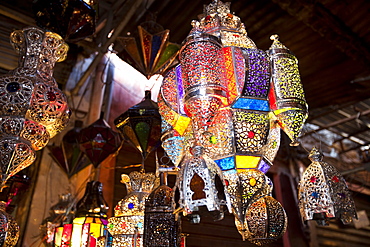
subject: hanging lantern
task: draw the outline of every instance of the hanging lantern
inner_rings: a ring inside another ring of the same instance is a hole
[[[349,224],[352,220],[352,218],[357,218],[355,206],[349,190],[343,177],[337,170],[335,167],[323,161],[323,155],[314,146],[309,154],[309,158],[312,162],[303,174],[298,189],[299,197],[299,207],[303,221],[314,220],[320,225],[328,225],[327,221],[334,218],[339,219],[345,224]]]
[[[11,215],[7,213],[5,209],[6,205],[6,203],[2,201],[0,201],[0,246],[7,246],[12,247],[16,245],[18,241],[19,235],[19,227],[18,225]]]
[[[270,179],[262,172],[257,169],[246,169],[242,171],[237,173],[233,177],[231,174],[225,175],[225,180],[226,178],[228,184],[227,189],[228,194],[229,194],[236,225],[239,232],[242,236],[244,241],[249,237],[249,233],[245,225],[245,219],[247,211],[251,204],[260,198],[264,196],[270,195],[272,191],[272,183]]]
[[[164,247],[180,247],[181,238],[180,233],[180,227],[181,221],[178,215],[174,213],[175,209],[174,194],[174,190],[167,186],[166,178],[166,174],[161,173],[161,182],[160,186],[153,190],[147,199],[145,205],[144,228],[144,246],[153,247],[159,246]]]
[[[264,196],[257,200],[252,203],[248,208],[246,212],[244,225],[246,229],[247,233],[247,240],[252,243],[261,246],[276,241],[278,238],[282,237],[286,230],[287,224],[287,217],[284,209],[280,203],[271,196]]]
[[[70,244],[65,246],[77,247],[84,246],[97,247],[99,237],[104,236],[104,229],[107,224],[107,216],[106,214],[109,208],[103,197],[102,188],[102,184],[98,181],[92,181],[87,183],[85,193],[83,197],[79,201],[76,206],[76,216],[72,224],[65,224],[63,227],[62,241],[62,245],[68,243]]]
[[[291,52],[291,51],[280,42],[277,35],[273,35],[271,37],[273,43],[269,50],[270,59],[273,72],[272,75],[272,80],[273,88],[270,93],[270,106],[281,127],[292,141],[291,145],[295,146],[298,145],[297,139],[301,132],[304,123],[307,118],[307,109],[308,107],[305,101],[304,93],[300,78],[297,59]]]
[[[204,149],[200,146],[195,146],[191,151],[191,153],[187,152],[183,161],[177,177],[176,185],[180,193],[180,198],[179,203],[181,208],[183,208],[185,215],[190,214],[191,223],[199,223],[202,211],[207,211],[211,214],[215,221],[223,219],[225,207],[230,208],[230,202],[228,196],[224,190],[225,186],[223,176],[219,167],[214,162],[214,161],[202,153]]]
[[[71,223],[74,217],[74,206],[71,194],[63,194],[59,196],[59,201],[54,205],[50,208],[50,214],[47,218],[43,220],[42,224],[40,226],[40,236],[44,245],[49,246],[54,246],[54,242],[59,246],[61,243],[61,234],[63,231],[63,225]]]
[[[227,104],[226,93],[227,90],[221,65],[221,59],[220,55],[222,52],[220,40],[216,37],[203,32],[198,29],[195,23],[193,29],[186,39],[185,44],[181,49],[179,55],[182,73],[184,92],[184,108],[186,113],[193,121],[193,129],[201,134],[207,131],[208,126],[212,124],[213,118],[216,113],[219,109]],[[207,66],[202,65],[207,64]]]
[[[142,73],[149,79],[152,75],[163,73],[172,63],[174,61],[179,50],[179,45],[169,42],[169,30],[164,30],[162,26],[161,26],[152,19],[141,24],[138,28],[139,37],[118,37],[117,40],[122,44],[124,49],[119,55],[124,60],[128,62]]]
[[[81,0],[64,0],[60,1],[38,0],[33,3],[33,9],[37,25],[41,27],[59,34],[64,39],[69,42],[74,43],[92,35],[95,31],[95,11],[93,7]]]
[[[69,179],[70,178],[77,173],[90,164],[89,160],[86,157],[79,147],[79,144],[77,140],[79,135],[82,128],[82,121],[76,121],[75,127],[67,132],[63,137],[61,146],[48,146],[49,151],[51,156],[54,160],[62,169],[67,175]]]
[[[153,151],[160,145],[161,125],[161,117],[158,111],[158,107],[156,103],[151,100],[151,92],[146,90],[144,101],[130,108],[124,113],[114,120],[116,126],[125,140],[129,141],[135,148],[141,152],[143,160],[145,160],[149,154]]]
[[[120,201],[118,203],[114,209],[114,217],[109,218],[108,230],[113,237],[112,246],[115,247],[143,247],[144,220],[145,206],[145,201],[155,186],[157,188],[158,182],[154,174],[134,171],[128,175],[124,174],[121,175],[122,179],[121,182],[126,184],[127,192],[127,196]]]
[[[36,27],[30,27],[22,30],[14,31],[11,35],[10,40],[14,48],[21,56],[18,67],[4,76],[0,76],[0,89],[2,98],[0,105],[0,127],[1,187],[3,187],[7,179],[33,163],[35,159],[35,151],[39,150],[46,146],[50,138],[51,138],[64,129],[68,122],[71,113],[67,105],[67,100],[63,92],[59,89],[52,75],[55,62],[63,61],[67,55],[68,46],[58,34],[50,32],[46,32]]]
[[[109,156],[118,152],[121,147],[122,141],[119,134],[111,129],[107,122],[103,118],[99,118],[99,119],[89,126],[81,130],[78,139],[79,147],[86,155],[91,161],[95,168]]]
[[[276,204],[270,193],[273,184],[265,175],[272,165],[280,145],[280,129],[284,130],[295,145],[307,115],[307,107],[304,97],[303,88],[300,82],[297,61],[286,47],[280,47],[276,40],[267,52],[259,49],[249,37],[241,20],[230,12],[230,4],[215,0],[205,7],[199,21],[192,21],[193,28],[180,51],[180,65],[170,70],[164,77],[158,104],[163,120],[162,129],[163,147],[174,163],[182,161],[179,175],[180,205],[191,213],[192,199],[203,194],[204,181],[195,176],[199,194],[190,189],[186,190],[182,186],[190,183],[197,166],[189,167],[193,158],[186,150],[196,146],[202,146],[204,154],[215,162],[221,170],[227,195],[234,206],[232,210],[235,216],[237,227],[244,239],[252,239],[256,244],[261,237],[261,244],[274,240],[284,232],[286,221],[284,210],[281,206],[270,206]],[[247,214],[252,210],[250,204],[263,200],[271,204],[268,209],[260,208],[260,212],[275,209],[283,223],[274,237],[269,227],[273,225],[275,219],[260,215],[266,227],[266,232],[248,230]],[[259,188],[256,192],[247,187],[251,179],[248,174],[254,174],[256,180],[254,189]],[[183,119],[189,120],[185,125]]]

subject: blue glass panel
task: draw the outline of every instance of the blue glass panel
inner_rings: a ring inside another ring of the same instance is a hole
[[[235,167],[235,163],[234,158],[232,155],[231,157],[223,158],[224,159],[215,160],[216,163],[223,171],[226,170],[234,169]]]
[[[268,111],[270,110],[268,102],[269,101],[256,99],[244,98],[239,98],[234,104],[232,107],[233,108],[243,109],[252,110]]]

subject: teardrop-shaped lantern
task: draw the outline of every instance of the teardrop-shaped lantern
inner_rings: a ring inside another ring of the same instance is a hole
[[[140,103],[130,108],[124,113],[114,120],[116,126],[125,140],[129,141],[136,149],[140,151],[144,160],[148,157],[147,156],[159,146],[161,142],[160,140],[161,134],[161,117],[158,110],[158,106],[155,102],[151,100],[151,92],[146,90],[145,95],[145,99]]]

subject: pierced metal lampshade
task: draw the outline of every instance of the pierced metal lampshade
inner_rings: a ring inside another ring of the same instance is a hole
[[[354,202],[343,177],[337,170],[335,167],[323,161],[323,155],[314,146],[309,155],[309,157],[312,162],[303,174],[298,189],[299,207],[303,221],[314,220],[320,225],[328,225],[327,221],[334,218],[339,219],[345,224],[351,223],[353,217],[357,219],[357,215]]]
[[[58,34],[45,31],[39,28],[33,27],[29,27],[22,30],[17,30],[12,33],[10,37],[11,44],[20,55],[20,58],[18,67],[6,75],[0,77],[0,93],[3,97],[0,101],[0,164],[1,168],[0,187],[3,187],[7,179],[33,163],[35,159],[35,151],[40,150],[47,145],[50,139],[65,128],[68,123],[71,113],[68,107],[66,97],[60,89],[52,76],[55,63],[64,60],[68,50],[68,46]]]
[[[195,26],[186,39],[185,44],[181,49],[179,54],[184,91],[184,109],[186,113],[193,121],[193,129],[201,134],[206,131],[213,121],[213,117],[220,108],[227,104],[227,90],[223,70],[221,66],[221,61],[222,57],[220,55],[222,52],[220,40],[215,36],[202,32]]]
[[[144,246],[151,247],[180,247],[181,238],[180,231],[181,220],[178,214],[173,213],[175,212],[174,190],[167,185],[166,180],[166,174],[161,173],[161,182],[160,186],[153,190],[147,199],[145,205],[144,228]]]
[[[271,38],[274,41],[269,50],[270,59],[273,72],[272,75],[272,82],[273,86],[270,95],[270,106],[281,127],[292,141],[291,145],[295,146],[298,145],[297,139],[301,132],[304,123],[308,116],[307,111],[308,107],[306,103],[302,84],[301,83],[297,59],[287,47],[278,40],[278,35],[272,35]]]
[[[246,239],[249,237],[249,233],[246,227],[246,215],[248,210],[252,203],[253,203],[260,198],[266,196],[271,195],[272,187],[272,183],[270,179],[261,171],[257,169],[246,169],[231,176],[233,174],[225,175],[225,179],[227,180],[227,191],[229,194],[233,212],[235,219],[236,225],[238,230],[244,239]]]
[[[121,176],[121,182],[126,184],[127,192],[128,192],[127,196],[120,201],[118,203],[114,209],[114,217],[109,218],[108,230],[113,237],[112,247],[142,247],[143,245],[144,222],[145,202],[153,188],[158,186],[158,181],[153,173],[148,173],[133,171],[129,175],[123,174]]]
[[[121,147],[122,143],[119,133],[115,132],[108,124],[104,119],[100,118],[88,127],[82,129],[79,134],[78,139],[79,147],[86,155],[91,161],[95,168],[99,166],[100,163],[110,156],[118,152]]]
[[[183,161],[182,162],[180,170],[177,176],[176,185],[180,193],[179,203],[181,208],[183,208],[185,215],[190,214],[191,223],[199,223],[200,219],[200,215],[204,212],[209,212],[215,221],[223,219],[225,208],[230,209],[230,202],[228,195],[225,191],[225,182],[223,178],[223,175],[220,169],[214,161],[203,154],[204,147],[198,146],[192,147],[191,154],[188,150]]]
[[[0,246],[7,246],[11,247],[16,246],[19,236],[19,227],[17,223],[10,214],[8,214],[5,210],[6,203],[4,201],[0,201]]]
[[[124,113],[114,120],[114,122],[122,137],[135,147],[136,149],[140,151],[144,160],[147,158],[148,154],[155,150],[160,144],[161,128],[161,116],[158,111],[158,107],[156,103],[151,100],[151,92],[146,90],[144,101],[130,108]]]
[[[275,241],[279,238],[282,237],[286,230],[287,224],[287,217],[284,209],[280,203],[277,200],[270,196],[264,196],[253,202],[248,208],[246,212],[244,225],[247,232],[247,240],[252,243],[261,246]]]

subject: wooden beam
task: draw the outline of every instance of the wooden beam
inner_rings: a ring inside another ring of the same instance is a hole
[[[360,62],[369,67],[370,67],[370,52],[366,43],[344,23],[321,4],[316,1],[306,0],[302,0],[298,1],[294,0],[272,0],[283,9],[296,18],[304,23],[330,42],[334,45],[341,51],[350,57]]]

